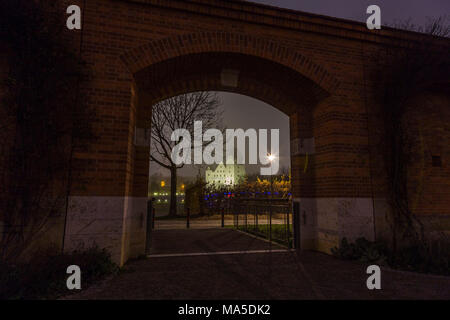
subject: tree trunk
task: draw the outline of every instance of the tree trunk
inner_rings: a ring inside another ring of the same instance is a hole
[[[170,195],[170,201],[169,216],[173,217],[177,215],[177,198],[176,194],[177,186],[177,168],[173,166],[170,170],[171,174],[171,178]]]

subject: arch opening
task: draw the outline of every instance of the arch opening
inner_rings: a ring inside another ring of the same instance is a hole
[[[314,169],[302,170],[308,161],[313,162],[307,159],[306,153],[313,158],[314,150],[313,125],[312,121],[314,108],[330,95],[326,90],[302,74],[286,66],[264,58],[240,53],[220,52],[204,52],[179,56],[152,64],[134,73],[134,105],[136,112],[136,133],[141,136],[143,132],[149,132],[151,127],[151,107],[155,104],[166,99],[182,94],[201,91],[219,91],[239,94],[255,98],[269,104],[289,117],[290,137],[287,141],[280,141],[281,144],[293,145],[294,152],[290,152],[292,172],[291,179],[292,192],[290,198],[297,199],[314,195]],[[136,153],[142,155],[135,158],[134,168],[141,168],[141,173],[134,171],[134,177],[142,177],[137,181],[132,182],[135,194],[143,197],[148,195],[148,159],[149,147],[136,146]],[[313,240],[315,236],[313,230],[304,233],[308,239],[304,241],[310,248],[314,247]],[[149,141],[145,141],[144,145],[149,145]],[[306,142],[307,146],[302,146]]]
[[[190,54],[156,63],[135,73],[134,78],[135,84],[138,90],[145,91],[153,104],[157,102],[178,94],[196,91],[225,91],[243,94],[263,101],[279,109],[289,115],[295,112],[300,107],[311,107],[315,105],[321,100],[329,95],[327,91],[303,75],[285,66],[266,59],[254,56],[236,53],[225,53],[212,52],[208,53]]]
[[[289,140],[289,117],[276,108],[261,101],[244,95],[227,92],[197,92],[193,95],[209,94],[220,101],[220,109],[213,113],[224,120],[213,124],[231,131],[241,130],[250,134],[246,136],[243,149],[237,146],[238,139],[235,140],[233,156],[243,155],[245,160],[244,164],[232,164],[226,163],[228,147],[224,139],[228,139],[226,132],[222,133],[223,145],[219,146],[223,153],[222,163],[198,164],[191,162],[173,171],[169,169],[170,159],[158,153],[167,142],[163,142],[156,136],[160,129],[160,118],[153,115],[152,120],[157,122],[158,126],[153,126],[150,155],[158,159],[150,163],[149,196],[156,215],[153,232],[150,255],[171,253],[184,254],[236,251],[263,250],[270,249],[269,243],[249,237],[255,235],[267,239],[272,238],[274,247],[280,244],[287,246],[292,245],[292,216],[290,209],[292,200],[290,184],[290,160],[289,143],[282,143]],[[253,155],[257,160],[257,164],[249,164],[252,144],[256,146],[264,139],[261,135],[260,131],[265,131],[268,136],[268,150],[274,157],[269,166],[274,165],[273,176],[261,175],[261,167],[269,167],[258,161],[259,154]],[[184,94],[171,100],[170,104],[166,101],[161,102],[153,111],[164,115],[164,119],[171,116],[160,109],[177,103],[182,110],[186,108],[181,97],[190,96]],[[276,149],[272,148],[271,136],[273,129],[277,130],[280,138]],[[206,249],[199,245],[207,238],[215,238]],[[244,234],[236,233],[233,229],[241,230]],[[166,137],[173,131],[170,129],[166,131]],[[210,127],[203,127],[203,134]],[[189,215],[189,229],[187,225],[187,215]],[[172,120],[183,118],[177,115]],[[206,146],[200,150],[205,152]],[[191,151],[191,159],[195,158]],[[176,215],[171,212],[176,209]]]

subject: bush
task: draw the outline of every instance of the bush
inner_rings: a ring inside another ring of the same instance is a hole
[[[364,262],[369,262],[381,265],[387,264],[392,268],[423,273],[429,273],[445,275],[450,275],[450,246],[448,244],[439,245],[439,250],[433,250],[425,243],[415,244],[404,247],[395,252],[389,251],[384,243],[380,242],[372,242],[362,238],[357,239],[354,243],[349,243],[346,238],[343,238],[339,247],[332,248],[331,250],[333,255],[344,260],[358,260]]]
[[[379,242],[371,242],[364,238],[359,238],[353,243],[349,243],[346,238],[343,238],[340,246],[331,249],[333,255],[340,258],[348,260],[357,260],[365,262],[372,262],[376,263],[381,264],[385,263],[386,257],[386,247],[383,243]]]
[[[424,273],[431,273],[445,275],[450,275],[450,250],[446,247],[447,250],[442,250],[439,252],[434,252],[424,245],[413,245],[399,250],[396,255],[390,258],[390,265],[394,268]]]
[[[82,289],[86,288],[95,281],[99,280],[107,275],[115,273],[119,268],[111,260],[110,255],[106,250],[95,247],[84,251],[75,251],[69,254],[61,254],[45,255],[34,259],[26,264],[21,264],[13,265],[0,263],[0,299],[4,300],[27,299],[53,299],[63,295],[73,293],[73,291],[68,290],[66,286],[66,282],[68,275],[66,272],[68,265],[78,265],[81,270],[81,279]]]

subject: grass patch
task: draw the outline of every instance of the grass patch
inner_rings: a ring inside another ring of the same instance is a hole
[[[292,247],[293,233],[293,229],[290,223],[288,227],[286,224],[273,224],[271,229],[272,233],[272,241],[288,247]],[[237,227],[238,230],[252,234],[261,238],[269,240],[270,238],[270,224],[259,224],[258,226],[254,225],[240,225]],[[232,226],[225,226],[231,228],[236,228],[233,224]]]

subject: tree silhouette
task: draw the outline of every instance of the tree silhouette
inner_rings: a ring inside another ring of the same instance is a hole
[[[202,121],[202,128],[221,128],[222,117],[222,113],[220,109],[221,104],[216,93],[208,92],[196,92],[176,96],[160,102],[154,105],[152,111],[151,129],[152,149],[150,156],[150,160],[169,170],[171,175],[170,198],[170,203],[169,216],[177,216],[176,196],[177,178],[177,170],[183,167],[184,164],[178,165],[174,163],[171,157],[172,149],[179,141],[171,141],[171,135],[174,130],[179,129],[185,129],[189,131],[193,137],[194,131],[194,121]]]

